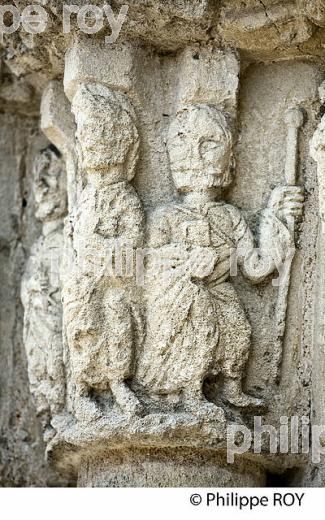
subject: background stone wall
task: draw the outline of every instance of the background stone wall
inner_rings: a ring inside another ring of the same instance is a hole
[[[42,148],[47,142],[41,135],[38,128],[38,118],[24,112],[24,107],[14,104],[5,97],[0,100],[0,300],[0,366],[0,486],[49,486],[66,485],[66,481],[62,479],[51,470],[45,460],[41,429],[29,391],[26,356],[23,341],[23,311],[20,299],[20,289],[21,279],[29,249],[39,232],[39,226],[33,215],[33,202],[31,198],[30,182],[31,164],[37,150]]]

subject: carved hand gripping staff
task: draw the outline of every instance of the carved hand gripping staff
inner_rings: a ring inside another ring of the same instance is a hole
[[[283,351],[283,343],[286,327],[286,321],[291,275],[291,268],[294,256],[294,250],[293,254],[289,254],[285,260],[282,267],[282,275],[279,279],[279,289],[276,310],[276,333],[274,349],[276,362],[275,366],[274,381],[278,383],[280,376],[280,368]],[[303,123],[303,112],[298,108],[288,109],[285,115],[285,122],[287,126],[287,142],[285,168],[285,183],[290,186],[295,186],[296,182],[298,146],[298,131]],[[295,216],[286,216],[287,225],[294,245],[295,231]]]

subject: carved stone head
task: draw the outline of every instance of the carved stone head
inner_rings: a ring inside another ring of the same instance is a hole
[[[51,145],[43,150],[36,156],[33,173],[34,179],[33,189],[36,209],[36,216],[41,222],[55,220],[65,215],[67,211],[67,197],[66,178],[65,165],[58,152]]]
[[[217,109],[208,105],[194,105],[183,108],[176,116],[169,129],[167,142],[172,175],[177,189],[183,191],[190,191],[194,189],[205,189],[215,187],[227,187],[231,181],[231,168],[233,164],[233,156],[232,152],[233,140],[224,115]]]
[[[91,173],[102,173],[106,181],[110,183],[126,180],[131,180],[135,174],[135,168],[138,157],[139,143],[139,137],[136,122],[136,114],[127,96],[122,93],[113,91],[104,86],[96,84],[80,85],[72,102],[72,110],[75,116],[77,127],[76,136],[77,140],[79,157],[82,169],[88,173],[91,181]]]

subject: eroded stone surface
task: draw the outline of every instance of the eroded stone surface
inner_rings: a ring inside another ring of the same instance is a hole
[[[51,418],[63,410],[65,399],[65,372],[63,360],[61,292],[60,267],[63,246],[63,219],[67,210],[66,183],[65,168],[63,163],[52,149],[48,148],[39,153],[34,168],[34,184],[33,188],[36,207],[36,217],[43,223],[42,234],[32,248],[31,253],[22,282],[22,300],[24,307],[24,342],[27,354],[28,370],[31,391],[35,400],[37,413],[41,418],[46,440],[52,437]]]
[[[25,114],[35,110],[29,104],[34,88],[42,95],[41,128],[62,154],[60,170],[67,173],[67,188],[52,193],[49,179],[43,230],[32,252],[23,285],[25,312],[25,339],[31,388],[46,434],[48,459],[65,474],[79,475],[79,485],[161,485],[163,481],[176,485],[262,485],[269,467],[279,472],[296,465],[302,482],[321,482],[322,470],[315,479],[311,468],[300,476],[308,461],[304,454],[268,457],[264,444],[261,455],[240,456],[237,466],[223,467],[227,426],[244,425],[252,430],[254,415],[262,415],[267,423],[278,428],[281,416],[310,416],[317,425],[323,421],[323,317],[320,302],[324,300],[323,245],[323,123],[318,112],[324,89],[317,93],[323,74],[323,14],[321,2],[227,1],[219,4],[195,2],[129,2],[129,17],[117,43],[105,49],[104,32],[97,36],[59,35],[60,2],[49,2],[46,8],[52,11],[51,28],[31,41],[22,33],[4,41],[6,64],[20,77],[11,93],[7,70],[0,91],[0,100]],[[61,268],[53,285],[45,281],[45,255],[58,242]],[[174,453],[182,446],[191,451],[188,466]],[[144,465],[144,474],[131,475],[138,460]],[[40,157],[55,159],[50,147]],[[67,190],[68,216],[62,223]]]

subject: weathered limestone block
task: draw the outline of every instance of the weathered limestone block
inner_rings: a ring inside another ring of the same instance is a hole
[[[81,38],[73,44],[67,53],[65,60],[64,89],[66,94],[70,101],[72,101],[79,85],[83,83],[98,83],[107,86],[113,90],[117,90],[128,93],[135,91],[138,80],[138,76],[141,72],[142,59],[145,59],[146,53],[139,47],[127,42],[106,45],[104,42],[100,43],[91,39]]]
[[[211,43],[224,47],[230,46],[235,49],[242,49],[250,51],[253,62],[256,56],[269,60],[281,58],[318,56],[322,53],[320,41],[323,37],[323,30],[319,39],[318,28],[324,26],[324,21],[322,0],[284,0],[280,2],[276,0],[253,0],[242,2],[238,0],[227,0],[220,2],[213,0],[176,0],[114,0],[113,11],[116,18],[122,6],[128,6],[127,16],[122,26],[119,41],[142,41],[146,46],[165,52],[175,52],[187,46],[197,43],[204,45]],[[64,68],[65,54],[74,38],[78,38],[80,34],[75,13],[71,18],[71,30],[69,34],[63,34],[63,15],[62,2],[55,0],[50,0],[42,4],[48,15],[47,30],[32,37],[24,31],[4,36],[5,60],[14,74],[25,77],[41,92],[49,81],[62,75]],[[112,33],[109,23],[105,18],[102,31],[97,35],[92,33],[88,39],[104,38]],[[70,0],[69,4],[80,8],[85,6],[84,0]],[[21,12],[28,4],[28,0],[18,2]]]
[[[63,248],[63,219],[67,210],[65,169],[62,161],[50,147],[41,152],[36,161],[34,172],[34,192],[36,208],[36,217],[43,223],[42,234],[32,249],[31,254],[22,283],[22,299],[25,311],[24,320],[24,340],[28,362],[28,370],[31,391],[35,399],[37,413],[42,417],[43,427],[45,431],[45,439],[52,435],[51,421],[53,416],[61,413],[65,402],[65,374],[63,360],[62,331],[62,317],[60,271],[60,260]]]
[[[59,81],[51,81],[43,91],[42,100],[40,109],[41,113],[41,129],[52,143],[64,154],[68,155],[74,152],[75,144],[75,125],[71,110],[70,104],[64,94],[62,83]]]
[[[244,3],[231,1],[222,6],[220,15],[219,23],[220,31],[225,41],[230,45],[236,42],[235,47],[250,50],[273,50],[279,43],[282,45],[293,46],[300,44],[309,40],[313,33],[313,27],[305,15],[298,2],[294,2],[290,1],[286,2],[254,2]]]
[[[71,111],[71,107],[69,102],[65,95],[62,83],[58,81],[51,81],[43,91],[41,105],[40,109],[41,113],[41,129],[47,137],[57,148],[63,155],[65,161],[67,173],[67,182],[68,202],[69,208],[73,208],[76,200],[78,189],[80,189],[80,181],[77,177],[77,161],[75,145],[75,123]]]
[[[185,49],[178,57],[178,73],[179,81],[177,89],[177,106],[180,107],[190,104],[206,103],[217,106],[220,110],[224,110],[234,117],[237,109],[237,97],[239,81],[239,74],[240,70],[238,58],[235,53],[229,50],[224,51],[213,47],[198,47],[193,46]]]
[[[265,475],[262,469],[248,461],[233,468],[228,465],[222,456],[218,455],[212,450],[204,450],[200,452],[194,449],[179,448],[175,450],[158,450],[138,449],[120,450],[110,453],[103,452],[92,458],[83,460],[78,481],[78,487],[215,487],[216,483],[221,487],[252,487],[265,485]]]

